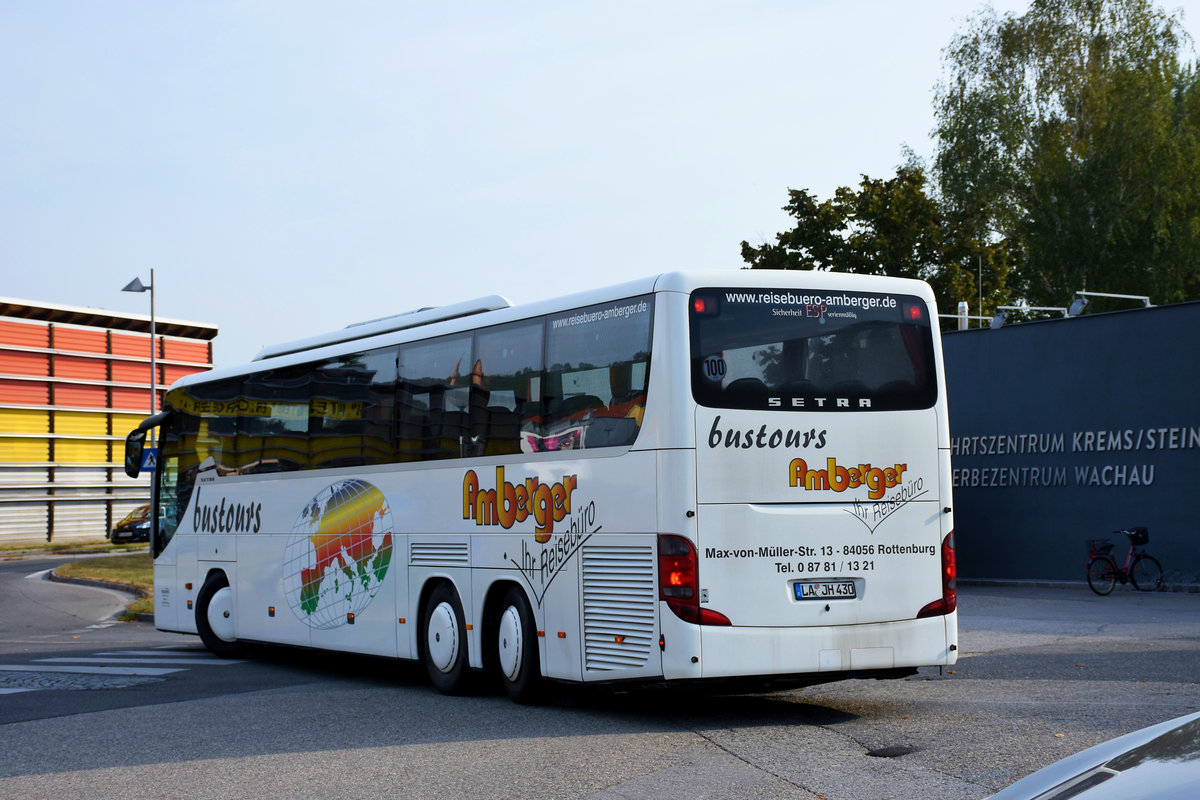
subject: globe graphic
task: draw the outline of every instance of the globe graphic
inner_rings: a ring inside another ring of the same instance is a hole
[[[283,576],[286,600],[299,619],[314,628],[328,629],[347,624],[349,614],[359,614],[369,605],[386,576],[392,555],[393,527],[392,516],[384,495],[375,486],[362,480],[350,479],[334,483],[317,494],[305,507],[295,522],[284,553]]]

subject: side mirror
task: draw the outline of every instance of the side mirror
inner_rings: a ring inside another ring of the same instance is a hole
[[[146,430],[137,429],[133,431],[126,437],[125,446],[124,471],[130,478],[136,478],[140,475],[143,451],[146,437]]]

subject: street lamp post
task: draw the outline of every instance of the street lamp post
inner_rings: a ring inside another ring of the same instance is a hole
[[[135,278],[121,290],[128,292],[150,292],[151,352],[151,416],[157,413],[157,374],[156,353],[157,349],[154,292],[154,269],[150,269],[150,285],[143,285],[139,278]]]

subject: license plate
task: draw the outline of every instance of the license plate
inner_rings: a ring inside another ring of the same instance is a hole
[[[856,598],[856,584],[852,581],[808,581],[794,583],[794,591],[796,600],[851,599]]]

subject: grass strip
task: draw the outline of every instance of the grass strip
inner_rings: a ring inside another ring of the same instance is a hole
[[[128,607],[123,619],[135,618],[138,613],[153,613],[153,564],[149,551],[131,554],[85,559],[60,566],[54,572],[62,577],[88,579],[130,586],[147,591],[147,596],[137,600]]]

